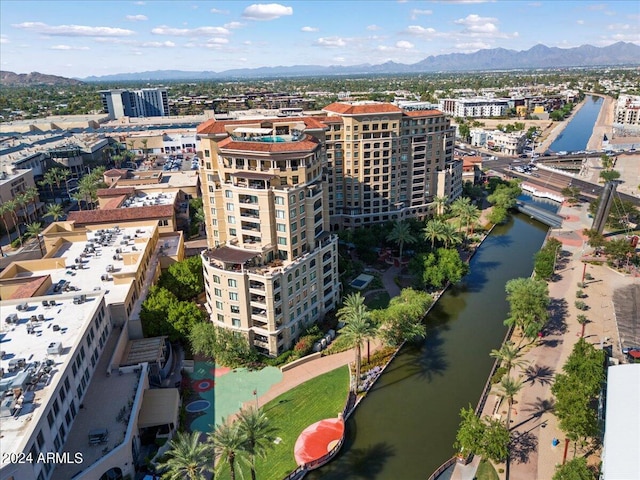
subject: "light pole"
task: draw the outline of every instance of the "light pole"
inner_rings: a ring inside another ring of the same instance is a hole
[[[42,235],[40,234],[39,233],[36,237],[41,254],[42,257],[44,257],[45,253],[41,243]]]

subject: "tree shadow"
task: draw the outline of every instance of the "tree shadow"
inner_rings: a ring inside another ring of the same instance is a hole
[[[568,302],[564,299],[560,299],[552,298],[548,307],[549,315],[549,319],[544,328],[545,335],[561,335],[565,333],[567,328],[565,320],[568,314]]]
[[[537,397],[535,401],[527,404],[522,407],[521,410],[522,413],[526,412],[531,414],[529,417],[517,424],[512,427],[512,429],[516,429],[532,420],[540,419],[543,414],[549,412],[553,411],[555,408],[555,401],[553,398],[545,399]]]
[[[338,455],[334,461],[318,470],[310,472],[306,477],[311,480],[335,480],[347,478],[374,479],[380,474],[387,460],[395,455],[395,451],[392,445],[385,442],[381,442],[366,448],[352,448]]]
[[[536,381],[542,385],[550,385],[552,382],[555,370],[551,368],[552,367],[535,364],[527,367],[524,372],[525,376],[525,382],[530,382],[532,386],[535,385]]]
[[[509,451],[511,462],[526,463],[530,454],[536,450],[538,446],[538,440],[537,436],[528,431],[513,438],[510,443]]]
[[[461,283],[464,287],[464,292],[477,292],[482,290],[487,282],[490,281],[489,274],[492,270],[494,270],[500,266],[500,262],[494,261],[483,261],[480,259],[476,261],[472,260],[469,273],[462,279]]]

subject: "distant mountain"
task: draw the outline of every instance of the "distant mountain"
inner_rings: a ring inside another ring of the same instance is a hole
[[[58,85],[62,86],[67,85],[77,85],[85,83],[79,80],[67,78],[59,76],[43,74],[38,72],[34,72],[27,74],[17,74],[13,72],[5,71],[0,71],[0,84],[4,86],[21,86],[44,85]]]

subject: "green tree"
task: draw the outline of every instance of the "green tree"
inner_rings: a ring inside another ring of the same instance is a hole
[[[618,171],[614,170],[602,170],[599,175],[599,177],[600,181],[605,182],[613,181],[619,179],[621,175]]]
[[[12,217],[16,205],[14,201],[10,200],[0,204],[0,220],[2,221],[10,243],[11,243],[11,235],[8,223],[6,216],[8,213]]]
[[[458,229],[459,233],[462,229],[462,226],[465,220],[464,215],[467,208],[470,204],[470,199],[466,197],[458,197],[451,205],[451,211],[454,216],[458,217]]]
[[[500,360],[500,365],[506,369],[506,375],[509,375],[514,367],[519,367],[521,368],[529,364],[527,361],[521,358],[522,356],[521,350],[511,341],[507,341],[501,345],[501,349],[493,349],[490,353],[490,357]]]
[[[209,441],[213,446],[215,457],[219,460],[216,470],[216,475],[225,467],[229,468],[231,480],[236,480],[236,461],[239,460],[246,464],[243,447],[245,439],[241,433],[237,422],[233,423],[227,419],[223,419],[222,423],[216,426],[215,430],[209,434]]]
[[[165,460],[158,464],[158,468],[164,471],[162,478],[169,480],[182,480],[186,478],[189,480],[206,480],[206,474],[213,471],[212,464],[209,459],[211,452],[211,445],[205,442],[200,441],[201,432],[195,431],[191,433],[178,432],[170,443],[170,448],[165,454]]]
[[[460,411],[459,415],[461,419],[457,432],[454,447],[462,456],[475,455],[481,455],[483,450],[483,439],[485,435],[486,427],[482,420],[476,415],[474,409],[469,405],[467,409],[463,407]]]
[[[431,244],[431,249],[433,250],[435,246],[435,241],[438,240],[438,241],[443,240],[444,236],[445,222],[438,219],[432,219],[427,222],[425,227],[423,231],[426,239],[430,240]]]
[[[276,429],[270,424],[268,419],[263,410],[252,407],[241,410],[238,416],[238,428],[244,440],[242,448],[247,455],[249,459],[252,480],[256,480],[255,463],[256,457],[266,458],[267,451],[273,447],[276,433]]]
[[[635,256],[635,247],[627,240],[623,238],[619,238],[617,239],[611,240],[605,243],[604,248],[604,252],[612,263],[617,266],[620,266],[628,259]]]
[[[145,336],[154,336],[167,335],[172,342],[180,339],[180,334],[168,320],[168,315],[170,310],[178,301],[175,295],[167,289],[156,286],[152,286],[147,297],[142,304],[140,315]]]
[[[435,251],[421,256],[423,260],[422,265],[422,280],[424,285],[429,287],[438,289],[444,287],[448,282],[453,283],[459,282],[468,272],[468,265],[461,259],[458,251],[444,248],[440,248]]]
[[[38,222],[34,222],[27,225],[26,231],[25,232],[28,237],[36,239],[42,257],[45,253],[43,249],[41,241],[39,236],[42,231],[42,224]]]
[[[556,465],[556,472],[554,473],[553,480],[596,480],[595,476],[589,468],[585,457],[579,457],[579,458],[575,458],[561,465]]]
[[[387,240],[396,242],[399,247],[399,258],[402,259],[403,248],[405,243],[410,244],[417,242],[417,238],[412,234],[409,222],[395,221],[392,230],[387,236]]]
[[[195,323],[189,332],[188,339],[193,352],[211,358],[215,358],[216,362],[221,365],[233,368],[249,364],[257,360],[257,353],[251,346],[246,337],[238,332],[223,328],[218,328],[213,323],[208,322]]]
[[[586,325],[589,321],[585,314],[578,314],[576,318],[578,323],[581,325],[581,333],[580,338],[584,338],[585,329]]]
[[[561,189],[561,194],[568,199],[569,203],[576,204],[580,202],[581,194],[581,188],[574,186],[568,186]]]
[[[57,222],[65,213],[63,208],[62,205],[58,204],[48,204],[47,207],[46,212],[43,217],[52,217],[53,222]]]
[[[535,339],[538,333],[546,323],[548,319],[548,307],[550,302],[547,283],[543,281],[529,278],[517,278],[507,282],[506,287],[507,297],[510,307],[509,316],[505,321],[505,325],[514,327],[519,329],[524,338]]]
[[[380,311],[376,311],[376,317],[381,317],[379,334],[387,345],[394,346],[400,346],[403,342],[418,339],[423,339],[426,335],[426,326],[421,322],[429,307],[433,303],[433,299],[428,293],[408,288],[402,290],[400,295],[391,299],[389,305],[386,309]]]
[[[186,339],[194,325],[203,322],[207,316],[205,312],[198,307],[196,303],[188,301],[176,301],[170,305],[167,314],[167,321],[171,328],[177,332],[178,336],[179,337],[174,339]]]
[[[436,209],[436,216],[441,216],[445,214],[448,200],[448,195],[443,195],[445,196],[435,196],[433,200],[434,205],[435,203]]]
[[[204,291],[204,280],[201,256],[197,255],[173,264],[161,275],[158,285],[172,292],[179,300],[190,300],[196,297]]]
[[[487,217],[490,223],[495,224],[500,224],[506,221],[508,217],[508,212],[506,208],[499,206],[494,206],[491,211]]]
[[[337,316],[339,320],[343,321],[347,324],[342,328],[341,333],[346,342],[354,347],[355,359],[355,386],[356,392],[360,384],[361,363],[361,350],[363,343],[367,340],[375,337],[376,333],[376,327],[370,320],[370,313],[364,303],[364,298],[358,293],[348,295],[343,302],[343,307],[338,311]]]
[[[497,385],[496,383],[496,394],[507,401],[508,407],[505,425],[510,430],[511,414],[515,397],[522,388],[523,384],[521,380],[512,378],[512,377],[505,375]]]
[[[589,229],[585,229],[581,232],[588,238],[588,242],[591,247],[596,248],[604,246],[607,242],[603,234],[599,233],[597,230]]]

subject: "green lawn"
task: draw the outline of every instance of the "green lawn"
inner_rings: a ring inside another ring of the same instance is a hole
[[[475,478],[478,480],[499,480],[499,477],[496,471],[491,462],[487,461],[483,459],[480,463]]]
[[[377,294],[368,297],[365,303],[370,310],[381,309],[387,308],[390,300],[389,294],[385,292],[381,292]]]
[[[294,445],[300,433],[308,426],[320,420],[328,418],[335,418],[343,409],[346,401],[349,388],[349,372],[347,367],[342,367],[310,380],[267,403],[263,408],[271,423],[277,430],[276,436],[281,438],[281,442],[268,452],[267,459],[257,461],[257,477],[261,480],[280,480],[296,468],[293,452]],[[217,478],[228,478],[228,472],[222,472]],[[249,469],[244,467],[245,478],[250,478]]]

